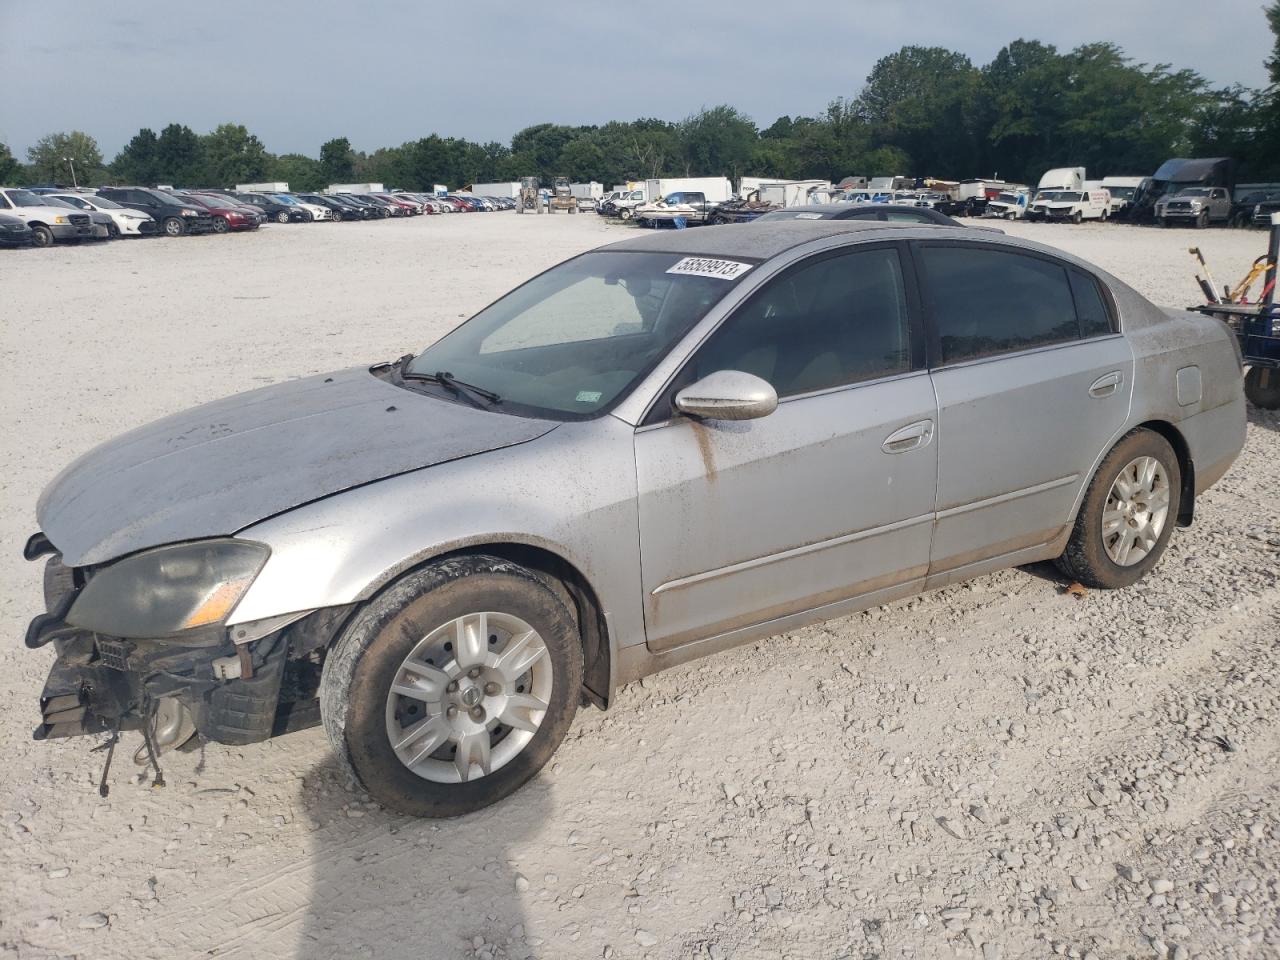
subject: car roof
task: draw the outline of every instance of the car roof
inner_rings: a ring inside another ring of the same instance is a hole
[[[743,257],[760,260],[767,260],[787,250],[813,241],[844,234],[885,234],[884,239],[902,238],[904,224],[851,219],[847,220],[793,220],[751,224],[730,224],[681,230],[657,230],[609,245],[603,249],[677,253],[711,257]],[[938,230],[955,231],[959,236],[964,234],[964,228],[952,228],[929,224],[907,224],[908,232],[921,231],[934,236]]]

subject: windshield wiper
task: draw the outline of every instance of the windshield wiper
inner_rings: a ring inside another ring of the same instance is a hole
[[[448,371],[438,371],[431,374],[412,372],[407,372],[402,375],[405,380],[419,380],[436,382],[457,395],[462,396],[465,392],[477,396],[494,404],[501,403],[502,399],[499,394],[457,379]]]

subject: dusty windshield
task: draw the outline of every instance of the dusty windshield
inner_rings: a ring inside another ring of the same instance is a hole
[[[644,374],[753,267],[750,263],[666,253],[595,251],[561,264],[511,292],[413,359],[404,370],[405,379],[430,378],[443,371],[457,381],[496,395],[492,410],[578,420],[602,412],[619,399]],[[436,382],[446,396],[475,399],[477,394]]]

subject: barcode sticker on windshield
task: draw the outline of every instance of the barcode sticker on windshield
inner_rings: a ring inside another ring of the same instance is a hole
[[[735,279],[751,269],[751,264],[727,260],[693,257],[686,257],[668,269],[665,273],[672,274],[698,276],[725,279]]]

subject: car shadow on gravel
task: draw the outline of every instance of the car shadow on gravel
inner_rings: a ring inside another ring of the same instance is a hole
[[[295,958],[302,960],[373,958],[377,960],[472,957],[482,960],[520,960],[540,951],[541,942],[528,933],[523,901],[544,889],[543,877],[526,866],[527,878],[519,865],[540,860],[539,828],[552,816],[551,786],[535,778],[514,796],[475,814],[450,820],[423,820],[398,815],[373,803],[348,777],[335,758],[326,758],[308,773],[302,806],[312,825],[310,884]]]
[[[1280,433],[1280,410],[1265,410],[1252,404],[1247,404],[1247,418],[1249,423],[1259,427]]]

